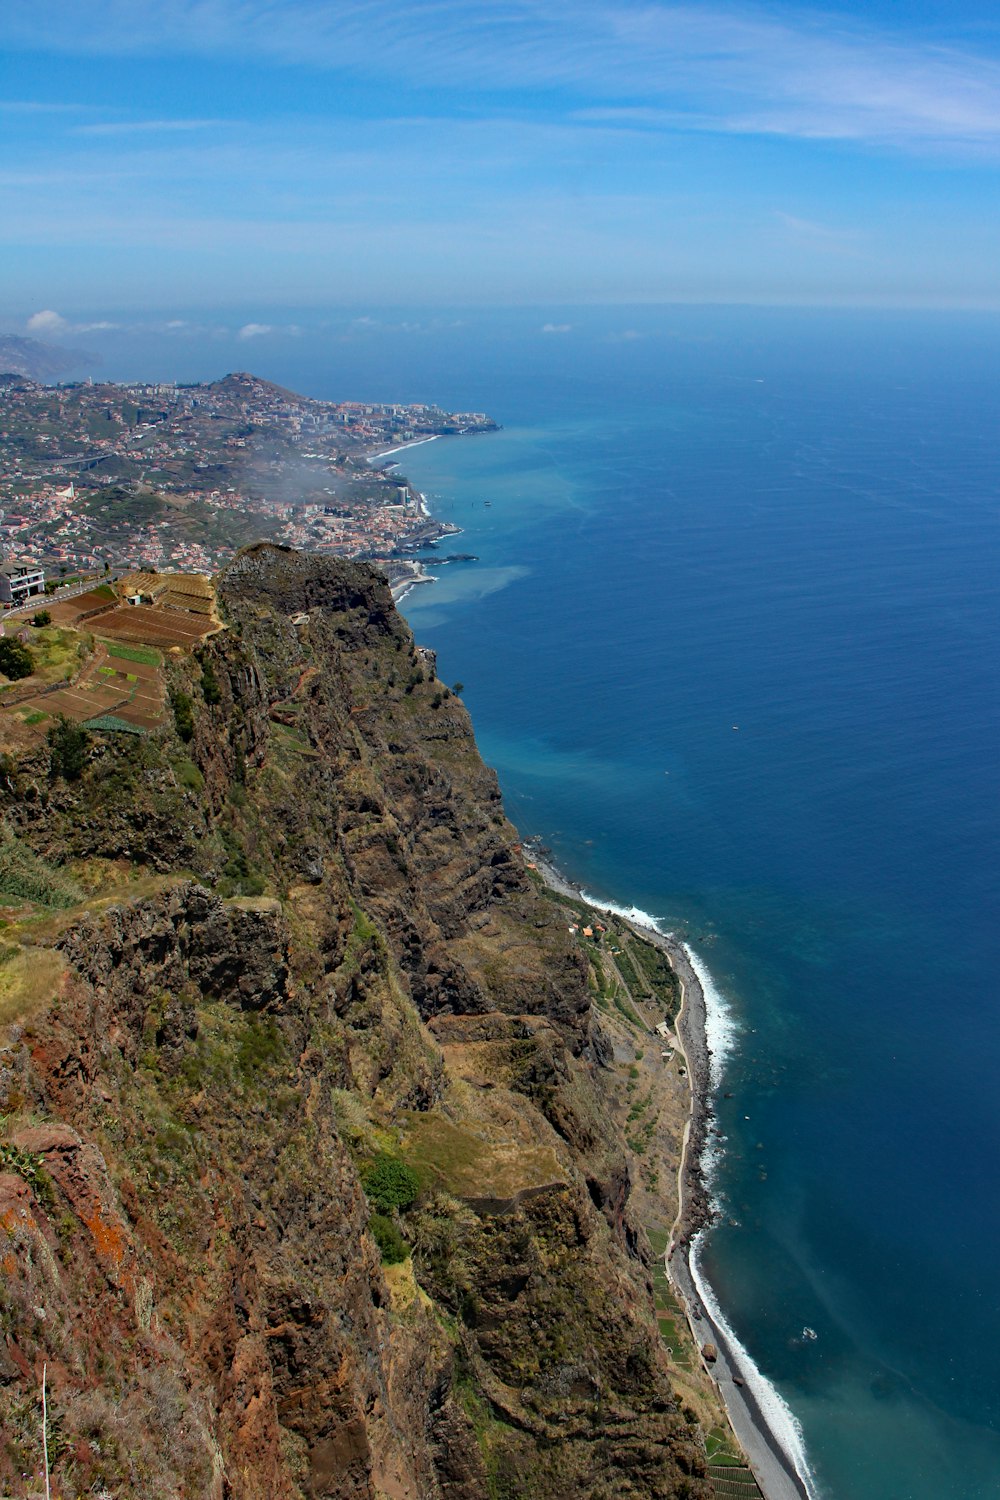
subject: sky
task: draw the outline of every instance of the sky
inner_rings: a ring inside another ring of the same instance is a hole
[[[250,308],[244,328],[267,329],[306,305],[510,306],[703,302],[1000,308],[1000,11],[983,0],[870,0],[865,4],[676,4],[631,0],[3,0],[0,21],[0,323],[45,337],[98,330],[109,310]]]

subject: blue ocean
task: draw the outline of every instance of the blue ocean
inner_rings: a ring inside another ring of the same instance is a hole
[[[494,435],[434,441],[396,456],[437,515],[463,528],[451,549],[479,559],[444,566],[402,606],[420,641],[436,649],[443,680],[462,683],[484,757],[498,769],[509,813],[523,834],[539,834],[565,872],[601,897],[644,909],[690,942],[730,1008],[736,1035],[717,1109],[727,1144],[714,1183],[722,1211],[702,1261],[734,1330],[799,1422],[818,1494],[830,1500],[968,1500],[1000,1494],[1000,1048],[998,878],[1000,867],[1000,318],[937,314],[662,308],[463,315],[424,328],[373,319],[365,334],[254,353],[254,369],[321,397],[423,400],[490,412],[504,427]]]

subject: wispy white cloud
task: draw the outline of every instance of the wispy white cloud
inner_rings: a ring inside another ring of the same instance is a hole
[[[237,296],[248,311],[217,336],[246,342],[289,332],[274,309],[282,299],[344,297],[372,302],[531,300],[541,315],[575,301],[741,298],[763,285],[790,299],[878,282],[877,288],[967,286],[1000,297],[1000,213],[989,172],[1000,158],[1000,62],[987,41],[947,44],[899,21],[868,25],[784,1],[674,4],[637,0],[386,0],[104,0],[100,9],[69,0],[5,0],[0,7],[0,46],[73,53],[92,87],[97,57],[149,56],[148,120],[117,100],[81,116],[20,103],[24,119],[3,115],[5,150],[0,170],[0,269],[19,278],[21,306],[68,305],[74,284],[102,287],[80,301],[117,305],[102,289],[128,282],[179,307]],[[248,105],[242,63],[250,59],[261,89]],[[381,329],[361,323],[337,336],[377,339]],[[188,332],[180,318],[158,331],[182,339]],[[63,279],[43,280],[45,265],[59,263]],[[960,156],[960,172],[939,171],[949,156]],[[934,158],[918,180],[918,156]]]
[[[866,254],[866,233],[857,227],[840,225],[834,225],[780,210],[776,210],[773,217],[781,227],[785,241],[813,257],[832,257],[838,259],[858,259]]]
[[[573,325],[569,323],[557,323],[547,322],[542,326],[540,331],[544,334],[567,334],[572,331]]]
[[[63,317],[53,310],[45,309],[34,314],[27,319],[26,330],[31,336],[57,336],[70,330],[70,325]]]
[[[597,108],[635,105],[648,113],[631,121],[646,128],[691,128],[919,146],[929,142],[978,143],[1000,139],[1000,61],[977,44],[945,45],[925,29],[867,25],[818,11],[734,5],[659,4],[638,0],[501,0],[488,7],[445,0],[283,0],[277,25],[273,0],[107,0],[98,12],[73,0],[6,0],[0,20],[0,42],[87,54],[138,54],[246,57],[379,77],[419,78],[432,87],[581,95]]]
[[[93,122],[75,126],[74,133],[85,136],[120,136],[198,131],[233,127],[236,122],[210,118],[202,119],[170,118],[138,120]]]
[[[48,307],[33,314],[24,323],[25,332],[33,337],[50,340],[60,340],[77,336],[112,333],[121,336],[165,335],[183,338],[203,338],[228,339],[234,336],[243,339],[270,332],[296,336],[304,332],[296,323],[276,326],[252,323],[238,329],[215,322],[210,323],[188,318],[140,318],[122,321],[99,319],[87,321],[69,319]]]
[[[466,326],[463,319],[447,318],[389,320],[365,314],[351,318],[345,328],[340,328],[339,335],[342,341],[358,335],[410,334],[417,335],[458,328]],[[336,327],[340,326],[326,323],[319,326]]]
[[[775,210],[775,216],[789,231],[803,238],[828,244],[847,245],[856,245],[862,237],[862,232],[856,228],[848,228],[836,226],[805,218],[780,210]]]
[[[85,112],[89,107],[67,102],[51,102],[45,101],[0,99],[0,113],[15,115],[21,114],[31,116],[60,115]]]

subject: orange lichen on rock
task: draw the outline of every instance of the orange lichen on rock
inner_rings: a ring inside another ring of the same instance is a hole
[[[126,1245],[125,1235],[120,1225],[106,1222],[99,1207],[91,1217],[83,1219],[83,1223],[90,1232],[98,1255],[102,1260],[110,1264],[116,1271],[120,1268],[125,1257]]]

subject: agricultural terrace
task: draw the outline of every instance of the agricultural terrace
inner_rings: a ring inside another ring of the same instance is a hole
[[[144,732],[162,724],[166,710],[165,653],[189,651],[220,627],[211,580],[199,574],[128,574],[115,585],[104,584],[64,603],[44,603],[49,622],[37,626],[21,618],[7,620],[4,634],[21,642],[30,653],[35,668],[31,675],[11,683],[0,672],[0,741],[22,743],[43,736],[53,719],[60,715],[99,731]]]

